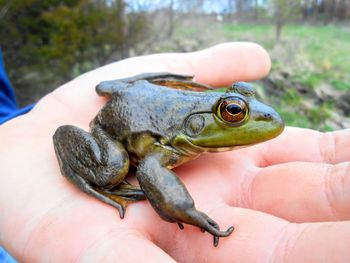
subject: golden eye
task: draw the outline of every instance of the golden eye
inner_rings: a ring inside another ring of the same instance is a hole
[[[248,112],[248,108],[246,103],[241,99],[237,97],[229,97],[231,98],[226,98],[222,100],[219,104],[218,109],[217,111],[220,118],[227,122],[232,123],[238,123],[244,120],[247,115]]]

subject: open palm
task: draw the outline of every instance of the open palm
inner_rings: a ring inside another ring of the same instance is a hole
[[[0,129],[1,144],[0,149],[0,243],[18,259],[27,262],[138,262],[165,262],[169,261],[192,262],[258,262],[345,261],[350,255],[348,247],[350,240],[350,129],[326,134],[304,129],[288,128],[280,137],[265,143],[232,152],[207,154],[176,169],[177,174],[185,184],[196,202],[196,207],[218,222],[222,230],[234,224],[235,230],[230,237],[220,239],[219,247],[213,247],[211,234],[200,232],[198,228],[186,225],[184,230],[180,230],[177,225],[162,221],[147,201],[136,202],[128,206],[125,219],[120,220],[117,210],[83,193],[61,175],[52,144],[52,136],[58,126],[65,124],[71,124],[88,130],[89,122],[106,101],[95,94],[94,88],[101,80],[115,79],[140,73],[165,71],[195,75],[195,80],[215,86],[226,85],[239,80],[247,81],[259,78],[268,73],[270,63],[267,53],[257,45],[246,43],[230,43],[216,46],[212,48],[187,54],[162,54],[133,58],[112,64],[87,73],[64,85],[42,99],[30,113],[4,124]]]

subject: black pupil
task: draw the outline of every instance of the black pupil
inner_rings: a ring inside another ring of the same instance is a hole
[[[229,113],[233,115],[239,114],[242,110],[241,106],[240,106],[237,104],[233,103],[233,104],[226,105],[228,106],[226,108]]]

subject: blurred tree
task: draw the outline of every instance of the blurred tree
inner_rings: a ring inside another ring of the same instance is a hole
[[[350,5],[349,0],[323,0],[326,14],[327,17],[326,22],[328,23],[335,20],[341,21],[349,17],[350,13],[350,9],[349,11]]]
[[[175,28],[175,21],[174,16],[175,16],[174,12],[175,14],[174,5],[174,0],[170,0],[169,3],[168,10],[169,8],[169,16],[168,14],[169,20],[169,25],[168,34],[167,32],[168,37],[171,37],[173,35]]]
[[[241,17],[243,9],[243,2],[245,1],[241,0],[237,0],[235,1],[236,3],[235,7],[236,9],[236,17],[239,22],[241,19]]]
[[[259,14],[259,2],[258,0],[254,0],[253,2],[254,6],[254,20],[258,20],[259,16],[258,18]]]
[[[131,50],[135,48],[139,42],[148,37],[147,32],[146,15],[142,12],[135,13],[127,10],[124,0],[8,0],[0,0],[0,18],[2,22],[0,29],[0,39],[9,75],[19,96],[27,96],[37,92],[37,99],[48,91],[48,86],[52,88],[65,81],[85,71],[106,63],[112,60],[121,59],[129,56]]]
[[[228,18],[229,22],[233,23],[248,22],[255,21],[259,19],[259,15],[266,13],[266,0],[220,0],[222,1],[216,0],[206,0],[206,2],[220,4],[222,10],[221,12],[225,14]]]
[[[275,25],[275,39],[276,43],[280,42],[281,38],[281,34],[283,26],[289,21],[299,16],[301,12],[301,0],[296,0],[292,1],[288,0],[271,0],[270,2],[274,17]]]
[[[328,23],[336,21],[343,21],[350,18],[350,0],[304,0],[300,3],[302,3],[303,18],[304,20],[311,19],[315,21],[323,21],[324,23]]]
[[[148,42],[151,44],[161,41],[170,39],[173,35],[177,26],[183,21],[186,21],[186,19],[195,15],[201,14],[204,1],[205,0],[155,0],[151,1],[139,0],[128,0],[126,2],[130,4],[131,9],[133,7],[136,12],[144,11],[151,19],[149,19],[150,27],[152,32],[151,37]]]

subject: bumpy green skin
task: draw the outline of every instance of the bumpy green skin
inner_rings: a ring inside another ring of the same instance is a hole
[[[119,80],[102,82],[96,88],[97,94],[110,98],[90,124],[91,129],[89,133],[77,127],[67,125],[59,127],[53,137],[54,146],[62,173],[82,190],[117,208],[122,218],[124,217],[126,202],[140,200],[147,198],[157,213],[166,221],[178,223],[182,230],[184,223],[194,225],[214,235],[214,245],[217,246],[219,237],[225,237],[232,233],[233,227],[220,232],[218,224],[206,215],[195,208],[194,202],[183,183],[170,169],[196,157],[201,153],[228,150],[265,141],[275,137],[282,132],[284,125],[278,114],[271,108],[254,99],[254,90],[250,85],[243,83],[234,84],[226,93],[212,92],[199,92],[183,89],[208,88],[207,86],[193,82],[191,76],[177,75],[169,73],[152,73]],[[248,114],[244,120],[236,124],[226,123],[217,113],[218,102],[227,97],[241,98],[248,107]],[[131,185],[125,180],[130,164],[138,168],[136,174],[140,187]]]

